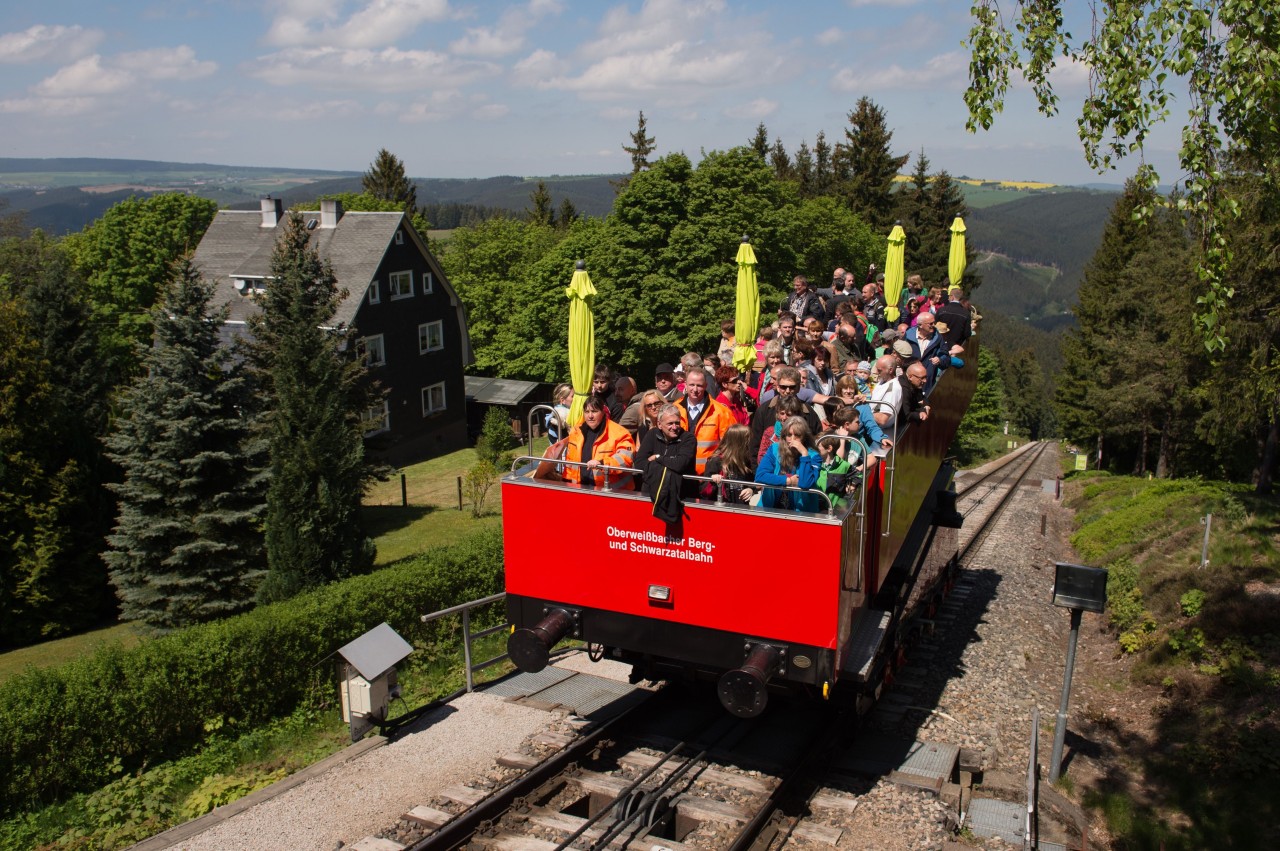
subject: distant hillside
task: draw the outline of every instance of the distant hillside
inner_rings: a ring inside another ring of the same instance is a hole
[[[1010,316],[1034,320],[1042,327],[1060,325],[1075,303],[1084,268],[1096,250],[1110,210],[1118,195],[1112,192],[1070,191],[1026,197],[1004,204],[973,210],[966,219],[968,244],[980,254],[973,270],[983,276],[983,283],[975,297],[987,309]]]

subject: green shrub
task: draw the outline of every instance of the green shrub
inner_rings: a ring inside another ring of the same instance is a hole
[[[58,800],[74,792],[101,787],[121,774],[188,752],[216,728],[247,730],[292,712],[310,694],[333,693],[334,667],[324,661],[340,646],[385,620],[416,647],[434,641],[455,627],[448,623],[420,624],[418,615],[487,595],[501,589],[501,536],[495,529],[459,543],[229,619],[178,631],[127,650],[112,646],[60,667],[28,672],[10,680],[0,692],[0,816]]]
[[[1180,599],[1180,608],[1183,616],[1189,618],[1194,617],[1200,613],[1203,607],[1206,597],[1205,592],[1198,589],[1191,589],[1183,594]]]

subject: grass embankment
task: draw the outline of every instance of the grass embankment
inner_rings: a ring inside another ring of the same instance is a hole
[[[1102,812],[1126,849],[1280,848],[1280,785],[1275,778],[1280,761],[1280,505],[1276,500],[1255,498],[1245,486],[1190,480],[1147,480],[1088,472],[1069,475],[1068,504],[1077,510],[1073,546],[1083,562],[1109,567],[1107,614],[1121,652],[1134,655],[1129,683],[1107,685],[1155,696],[1150,730],[1136,731],[1104,719],[1122,755],[1095,788],[1084,790],[1084,803]],[[1204,527],[1200,519],[1213,513],[1208,565],[1200,566]]]

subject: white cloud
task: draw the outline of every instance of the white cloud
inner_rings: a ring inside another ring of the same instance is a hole
[[[571,66],[570,63],[558,57],[556,53],[540,48],[515,64],[512,69],[514,84],[526,86],[539,86],[567,74]]]
[[[735,49],[722,44],[711,50],[706,44],[698,45],[678,41],[661,49],[632,52],[601,59],[575,76],[564,76],[544,81],[538,87],[579,92],[585,97],[609,99],[643,93],[659,93],[667,102],[683,102],[715,96],[715,90],[753,84],[770,78],[780,70],[781,56],[766,59],[761,51],[745,47]]]
[[[726,108],[723,112],[726,117],[744,119],[762,119],[774,113],[779,108],[779,102],[763,98],[757,98],[749,102]]]
[[[352,100],[327,100],[301,104],[283,106],[275,111],[275,118],[286,121],[302,121],[307,122],[321,120],[331,120],[354,117],[362,113],[363,109],[359,102]]]
[[[472,117],[478,120],[488,121],[489,120],[496,120],[505,117],[510,111],[509,107],[504,104],[487,104],[475,109],[472,113]]]
[[[400,91],[453,87],[496,75],[501,69],[491,63],[459,60],[442,53],[426,50],[402,50],[395,48],[346,50],[329,47],[315,48],[291,48],[265,56],[245,65],[245,73],[276,85],[305,85],[322,88],[379,91]]]
[[[456,118],[465,107],[465,103],[461,93],[455,90],[433,92],[426,98],[418,101],[408,106],[396,105],[392,113],[403,122],[416,123],[447,120]]]
[[[494,26],[468,28],[465,36],[451,43],[450,50],[457,54],[494,58],[513,54],[525,48],[527,34],[538,22],[540,18],[561,13],[563,6],[553,0],[532,0],[527,7],[512,7],[503,12]]]
[[[33,114],[53,117],[77,115],[88,111],[94,104],[93,99],[84,97],[42,97],[38,98],[21,98],[0,100],[0,113],[19,114]]]
[[[610,58],[626,52],[659,49],[669,46],[674,42],[692,38],[708,25],[725,22],[726,3],[722,0],[645,0],[638,12],[633,15],[625,5],[617,6],[606,12],[599,27],[597,36],[584,46],[583,53],[590,58]]]
[[[118,67],[135,73],[142,78],[156,80],[190,80],[209,76],[215,72],[218,66],[214,61],[198,61],[195,57],[195,51],[186,44],[173,48],[158,48],[121,54],[111,62]]]
[[[97,30],[86,29],[80,26],[44,25],[35,25],[24,31],[0,35],[0,63],[26,63],[51,59],[62,61],[80,58],[90,52],[103,37],[103,33]]]
[[[36,85],[34,89],[36,94],[57,98],[114,94],[128,88],[134,81],[132,74],[124,70],[104,67],[99,54],[94,54],[62,68]]]
[[[922,64],[905,68],[897,64],[863,69],[841,69],[832,79],[832,87],[838,91],[853,92],[934,88],[951,90],[966,87],[968,80],[968,54],[962,51],[953,51],[935,56]]]
[[[343,20],[343,0],[284,0],[278,4],[276,15],[265,37],[268,43],[284,47],[317,46],[352,48],[373,48],[391,45],[404,38],[424,22],[446,20],[451,13],[447,0],[369,0]]]
[[[839,44],[846,38],[845,34],[839,27],[831,27],[816,36],[815,41],[822,46],[831,46]]]

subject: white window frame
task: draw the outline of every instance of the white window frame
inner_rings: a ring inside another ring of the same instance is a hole
[[[367,337],[360,338],[357,344],[357,351],[367,367],[378,367],[386,365],[386,358],[384,336],[380,334]]]
[[[432,322],[424,323],[419,325],[419,338],[420,354],[444,350],[443,320],[437,320]],[[433,328],[436,334],[436,344],[432,345],[432,334]]]
[[[395,244],[400,245],[404,244],[404,233],[403,229],[398,229],[395,235]]]
[[[413,285],[413,274],[411,270],[391,273],[389,276],[389,288],[388,286],[391,301],[408,298],[414,296]],[[407,291],[399,291],[399,286],[407,277]]]
[[[433,293],[433,286],[434,282],[433,273],[428,271],[422,273],[422,289],[425,296]]]
[[[438,383],[422,388],[422,408],[424,417],[447,410],[447,402],[445,392],[445,382]],[[439,390],[439,405],[437,406],[432,403],[431,397],[433,392]]]
[[[360,422],[367,426],[364,431],[365,437],[385,432],[390,430],[389,409],[389,401],[385,399],[362,413]]]
[[[368,303],[372,305],[379,304],[381,300],[380,295],[380,287],[378,279],[373,279],[368,288]]]

